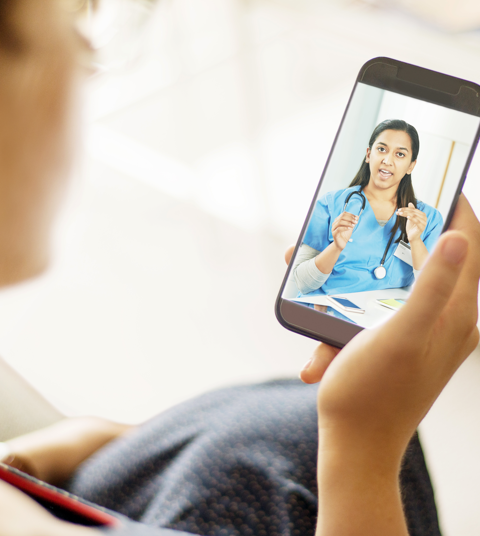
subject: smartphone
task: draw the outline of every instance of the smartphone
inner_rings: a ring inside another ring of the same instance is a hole
[[[374,58],[362,66],[356,81],[277,298],[275,309],[279,322],[288,329],[311,338],[341,347],[362,330],[380,324],[390,313],[378,306],[378,300],[406,300],[421,266],[433,249],[440,235],[448,226],[464,182],[480,136],[480,85],[389,58]],[[323,312],[331,303],[331,295],[340,295],[365,312],[361,315],[347,314],[348,320]]]
[[[94,526],[119,527],[121,524],[119,520],[108,512],[101,508],[69,493],[63,490],[50,485],[3,463],[0,463],[0,479],[17,488],[28,495],[39,503],[51,513],[60,519],[73,523],[86,526]]]
[[[343,297],[338,296],[334,297],[330,296],[326,296],[328,300],[341,309],[348,312],[357,313],[363,314],[365,311],[355,304],[349,300]]]

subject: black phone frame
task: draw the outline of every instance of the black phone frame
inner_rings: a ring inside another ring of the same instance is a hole
[[[319,341],[341,348],[347,344],[351,339],[365,328],[282,298],[283,291],[290,275],[292,266],[316,203],[319,192],[352,100],[356,87],[359,82],[448,108],[480,117],[480,88],[478,84],[411,64],[385,57],[379,57],[368,61],[361,68],[353,88],[308,212],[275,303],[275,315],[282,326],[289,330]],[[479,126],[458,185],[451,208],[444,223],[442,233],[448,228],[457,202],[461,192],[480,137],[480,126]]]

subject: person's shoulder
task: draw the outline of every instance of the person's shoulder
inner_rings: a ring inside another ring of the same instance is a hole
[[[439,210],[428,204],[420,200],[417,200],[417,208],[426,214],[428,220],[437,223],[443,224],[443,218]]]
[[[350,193],[355,191],[359,191],[359,187],[357,186],[356,186],[335,190],[330,191],[321,197],[320,197],[318,201],[326,204],[338,202],[338,201],[343,202],[347,198]]]

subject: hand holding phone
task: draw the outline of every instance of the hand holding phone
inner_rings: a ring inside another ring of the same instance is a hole
[[[319,491],[320,533],[326,525],[331,533],[338,533],[345,525],[344,512],[348,509],[350,519],[359,534],[407,534],[399,493],[398,474],[405,448],[414,431],[455,371],[478,344],[477,313],[478,288],[480,273],[480,225],[465,198],[461,195],[450,228],[463,231],[446,234],[440,241],[424,269],[406,305],[394,316],[378,328],[364,331],[341,350],[322,343],[300,376],[307,384],[321,381],[318,394],[319,430],[322,441],[323,455],[319,457],[318,475]],[[383,508],[372,507],[380,498]],[[346,462],[350,471],[344,471]]]

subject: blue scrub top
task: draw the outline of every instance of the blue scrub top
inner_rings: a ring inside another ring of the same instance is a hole
[[[388,250],[384,265],[387,271],[385,279],[376,279],[373,272],[380,264],[389,240],[397,215],[393,215],[384,227],[380,226],[367,199],[366,205],[352,234],[352,241],[348,243],[340,255],[329,277],[320,289],[313,291],[307,295],[329,295],[403,287],[412,284],[414,280],[413,267],[393,255],[398,245],[396,241],[400,236],[401,232],[399,228]],[[352,191],[360,191],[360,185],[345,189],[329,192],[318,200],[305,235],[303,243],[321,252],[333,242],[332,223],[343,211],[346,199]],[[421,238],[430,253],[443,229],[443,219],[439,211],[421,201],[417,201],[417,208],[427,215],[427,224]],[[354,194],[348,204],[346,211],[356,214],[360,212],[361,198]]]

